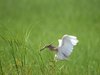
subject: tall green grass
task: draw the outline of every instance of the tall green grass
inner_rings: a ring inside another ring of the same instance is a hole
[[[100,52],[99,48],[100,42],[100,9],[99,11],[100,5],[100,1],[98,0],[47,0],[0,0],[0,75],[100,75]],[[78,45],[74,48],[72,55],[70,56],[68,61],[57,61],[59,62],[54,61],[54,52],[51,52],[47,50],[45,50],[41,52],[39,51],[44,45],[52,43],[56,46],[58,45],[58,41],[56,41],[64,35],[64,34],[68,34],[77,36],[79,40],[79,41]]]

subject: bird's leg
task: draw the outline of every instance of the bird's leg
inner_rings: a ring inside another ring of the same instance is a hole
[[[46,48],[47,48],[52,51],[58,51],[58,48],[50,44],[51,45],[46,45],[45,47],[40,50],[41,51],[45,49]]]

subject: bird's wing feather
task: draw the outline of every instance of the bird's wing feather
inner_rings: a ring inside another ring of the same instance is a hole
[[[56,55],[57,58],[60,59],[64,59],[70,55],[73,49],[74,45],[76,45],[78,42],[77,38],[75,36],[65,35],[61,38],[63,39],[58,40],[59,42],[58,51]]]
[[[59,47],[62,46],[62,39],[59,39],[58,41],[59,43]]]

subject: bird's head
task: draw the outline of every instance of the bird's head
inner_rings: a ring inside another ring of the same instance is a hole
[[[49,48],[53,45],[50,44],[45,46],[41,49],[39,50],[41,51],[45,49],[45,48]]]
[[[56,51],[58,49],[56,47],[51,44],[50,44],[48,45],[47,45],[43,48],[39,51],[41,51],[45,49],[46,48],[47,48],[52,51]]]

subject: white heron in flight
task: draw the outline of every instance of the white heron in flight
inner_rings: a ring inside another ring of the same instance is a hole
[[[45,49],[46,48],[47,48],[52,51],[56,51],[55,58],[53,59],[58,60],[64,60],[68,58],[72,52],[73,51],[73,47],[78,43],[77,37],[75,36],[68,35],[64,35],[61,39],[58,40],[59,44],[58,47],[53,46],[52,44],[48,45],[47,45],[43,48],[39,51],[41,51]]]

